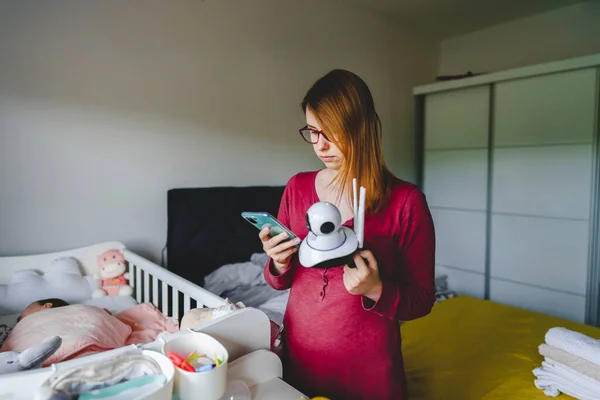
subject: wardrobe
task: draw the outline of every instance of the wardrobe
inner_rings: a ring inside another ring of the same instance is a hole
[[[414,88],[420,185],[427,198],[434,220],[436,232],[436,274],[447,276],[448,287],[459,294],[477,297],[594,325],[599,325],[600,278],[599,191],[600,166],[599,131],[600,58],[599,54],[579,58],[426,85]]]

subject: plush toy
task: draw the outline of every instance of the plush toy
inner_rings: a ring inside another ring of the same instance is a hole
[[[97,279],[102,279],[101,288],[94,290],[92,297],[97,298],[109,295],[120,296],[131,296],[133,289],[127,282],[130,278],[130,274],[126,271],[126,262],[123,253],[118,250],[108,250],[97,257],[99,273],[100,274],[96,275]]]
[[[60,347],[62,343],[62,339],[58,336],[54,336],[44,340],[43,342],[33,347],[31,347],[21,352],[15,351],[0,352],[0,374],[5,374],[18,372],[38,368],[42,366],[42,363],[52,356]]]

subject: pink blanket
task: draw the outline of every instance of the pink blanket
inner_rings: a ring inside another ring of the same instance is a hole
[[[178,328],[173,319],[165,316],[151,303],[143,303],[115,315],[119,320],[130,327],[132,331],[125,343],[127,345],[133,344],[148,343],[153,341],[157,338],[158,334],[165,331],[170,332],[176,332]]]
[[[178,328],[172,320],[161,313],[151,303],[143,303],[113,316],[104,310],[93,306],[83,305],[74,305],[40,311],[23,318],[15,327],[0,349],[0,351],[20,351],[39,343],[48,337],[58,336],[62,337],[62,346],[42,365],[45,366],[79,357],[117,348],[132,344],[147,343],[155,340],[159,333],[164,331],[175,332]]]

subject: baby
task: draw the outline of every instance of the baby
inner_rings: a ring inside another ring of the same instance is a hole
[[[21,321],[24,318],[36,312],[44,310],[50,308],[54,308],[66,306],[70,305],[65,301],[61,299],[55,298],[49,298],[51,299],[46,299],[35,301],[27,306],[17,319],[17,323]]]
[[[18,323],[24,318],[36,312],[51,308],[63,307],[70,305],[66,301],[56,298],[49,298],[51,299],[46,299],[35,301],[27,306],[23,312],[18,316],[16,323]],[[0,347],[12,331],[13,326],[8,326],[4,324],[0,324]]]

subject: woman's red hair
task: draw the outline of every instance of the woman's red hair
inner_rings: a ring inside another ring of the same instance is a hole
[[[389,192],[389,178],[391,174],[383,161],[381,123],[375,108],[373,97],[366,83],[354,73],[344,70],[337,69],[330,72],[315,82],[303,99],[302,106],[304,113],[310,109],[328,138],[338,147],[346,159],[334,180],[338,183],[339,195],[352,196],[352,179],[357,178],[357,187],[366,187],[366,198],[365,211],[375,213],[381,209],[387,199]]]

